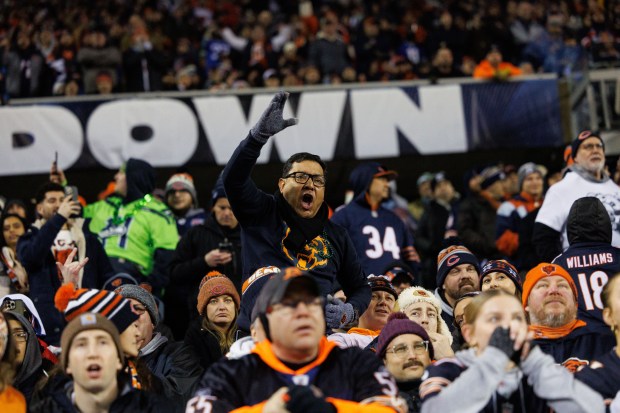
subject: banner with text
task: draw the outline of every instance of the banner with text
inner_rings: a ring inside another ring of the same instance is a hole
[[[291,94],[284,111],[284,117],[297,117],[300,123],[271,138],[261,153],[260,163],[283,160],[295,152],[313,152],[325,160],[385,158],[416,154],[420,155],[465,152],[474,150],[558,146],[562,144],[561,118],[556,80],[529,80],[521,82],[441,85],[347,89],[311,90]],[[174,167],[187,164],[206,163],[223,165],[269,103],[273,94],[217,95],[99,100],[73,102],[61,101],[37,105],[0,107],[0,175],[46,173],[57,150],[60,168],[117,168],[129,157],[143,158],[156,167]]]

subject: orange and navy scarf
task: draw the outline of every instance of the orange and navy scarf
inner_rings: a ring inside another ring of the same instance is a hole
[[[559,327],[549,327],[538,325],[529,325],[529,331],[534,331],[534,339],[556,339],[564,337],[570,334],[574,330],[582,327],[586,325],[586,322],[576,319],[574,321],[563,326]]]

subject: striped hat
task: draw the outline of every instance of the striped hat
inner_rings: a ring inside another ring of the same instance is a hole
[[[129,326],[140,317],[132,311],[130,301],[120,295],[110,291],[94,289],[75,289],[74,283],[68,283],[59,288],[55,296],[55,305],[58,310],[64,313],[65,319],[69,322],[80,315],[87,312],[100,314],[110,320],[116,327],[120,333],[124,332]]]

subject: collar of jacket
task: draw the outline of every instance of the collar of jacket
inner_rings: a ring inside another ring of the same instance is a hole
[[[317,358],[300,369],[294,371],[287,366],[279,359],[277,357],[273,351],[271,342],[267,339],[260,342],[255,346],[252,352],[260,357],[262,361],[274,370],[285,374],[296,375],[304,374],[316,367],[322,364],[329,355],[333,349],[337,347],[335,343],[328,341],[326,337],[323,336],[318,344],[319,348]]]

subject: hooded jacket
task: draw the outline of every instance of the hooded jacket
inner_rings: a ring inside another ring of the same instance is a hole
[[[127,161],[125,170],[126,176],[127,194],[124,198],[114,195],[106,199],[87,206],[84,210],[84,216],[90,219],[89,227],[104,243],[106,253],[112,260],[115,271],[128,273],[142,281],[148,281],[153,287],[153,293],[159,296],[168,283],[169,264],[178,240],[178,234],[175,222],[171,212],[164,203],[150,196],[155,187],[155,172],[152,166],[144,161],[132,158]]]
[[[421,412],[453,411],[457,405],[459,412],[500,412],[507,408],[516,413],[543,412],[551,408],[555,411],[569,412],[604,412],[603,399],[598,393],[577,380],[564,368],[555,364],[554,360],[536,347],[532,348],[527,358],[521,362],[519,368],[505,371],[508,358],[502,351],[489,345],[481,354],[477,356],[475,348],[457,352],[454,358],[443,359],[427,367],[420,389],[422,404]]]
[[[620,271],[620,249],[612,246],[612,226],[608,210],[597,197],[584,197],[575,201],[570,210],[567,221],[567,235],[570,245],[567,250],[554,259],[553,263],[559,264],[568,271],[576,285],[580,286],[578,298],[578,311],[577,318],[587,322],[587,330],[596,332],[605,336],[614,337],[602,317],[602,304],[600,296],[603,287],[611,277]]]
[[[42,367],[42,358],[38,340],[33,327],[24,316],[16,312],[10,311],[5,312],[16,318],[28,335],[24,357],[22,364],[17,371],[13,382],[13,386],[22,393],[28,402],[30,402],[36,383],[46,374]]]
[[[127,161],[125,171],[126,175],[127,193],[122,203],[127,204],[144,197],[144,195],[152,193],[155,188],[155,172],[153,167],[147,162],[139,159],[131,158]]]
[[[342,226],[346,229],[352,241],[363,268],[367,275],[373,274],[380,275],[387,266],[396,260],[403,260],[411,267],[415,269],[419,268],[419,259],[413,245],[413,237],[399,217],[391,211],[381,205],[371,205],[368,193],[371,184],[380,167],[379,163],[369,162],[360,165],[352,171],[349,181],[349,187],[354,193],[354,199],[347,205],[335,213],[332,218],[332,222]]]

